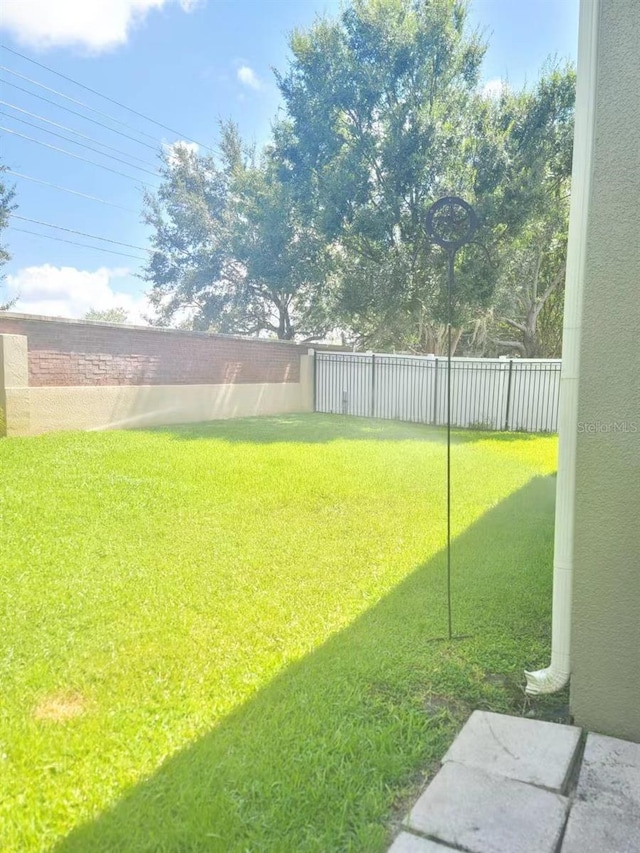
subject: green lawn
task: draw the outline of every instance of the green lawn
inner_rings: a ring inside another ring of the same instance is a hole
[[[4,851],[154,851],[278,851],[383,851],[395,822],[473,707],[520,713],[526,706],[519,685],[523,668],[546,664],[550,624],[555,438],[459,432],[454,449],[453,629],[465,638],[440,642],[446,627],[444,536],[444,434],[421,426],[314,415],[224,422],[163,430],[52,435],[0,441],[0,847]]]

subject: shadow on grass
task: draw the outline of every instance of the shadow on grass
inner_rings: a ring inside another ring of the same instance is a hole
[[[519,712],[523,702],[518,685],[523,667],[541,665],[547,652],[551,602],[551,564],[554,488],[553,477],[537,477],[478,520],[455,541],[453,557],[454,630],[470,636],[461,641],[434,643],[446,626],[444,558],[443,552],[415,571],[372,608],[313,652],[291,665],[203,737],[163,763],[154,775],[131,788],[113,808],[75,830],[57,846],[56,852],[140,851],[260,851],[382,851],[389,842],[390,825],[424,782],[425,769],[434,768],[471,708],[480,707]]]
[[[274,443],[290,442],[303,443],[323,443],[340,440],[395,441],[407,440],[446,443],[446,427],[350,416],[322,414],[308,414],[243,418],[155,428],[151,431],[172,435],[176,440],[219,439],[231,442]],[[498,437],[500,441],[519,441],[537,438],[535,434],[519,432],[500,432],[454,429],[452,433],[452,443],[466,443]]]

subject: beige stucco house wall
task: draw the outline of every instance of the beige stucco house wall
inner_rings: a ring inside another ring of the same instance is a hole
[[[587,215],[585,221],[585,248],[578,388],[577,440],[575,462],[574,555],[571,628],[571,708],[577,724],[596,731],[640,741],[640,2],[636,0],[582,0],[583,6],[596,4],[597,24],[592,48],[595,76],[594,125]]]

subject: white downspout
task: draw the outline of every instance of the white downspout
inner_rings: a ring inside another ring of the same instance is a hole
[[[578,421],[578,388],[584,272],[591,186],[592,158],[595,124],[597,45],[600,0],[581,0],[579,30],[572,184],[568,240],[562,361],[558,426],[559,438],[555,522],[552,631],[552,651],[550,667],[534,672],[526,672],[526,694],[555,693],[567,684],[571,672],[570,659],[572,586],[574,539],[575,468]]]

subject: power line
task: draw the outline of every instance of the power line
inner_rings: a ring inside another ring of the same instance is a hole
[[[54,106],[59,109],[63,110],[80,118],[104,128],[113,133],[128,139],[140,145],[144,146],[157,153],[160,145],[159,141],[156,141],[156,145],[151,145],[145,142],[120,131],[101,122],[63,105],[57,103],[51,99],[33,92],[7,80],[0,78],[0,82],[24,93]]]
[[[63,149],[8,128],[0,125],[0,131],[3,131],[40,145],[92,165],[126,178],[153,190],[157,190],[159,188],[135,177],[111,168],[102,164]]]
[[[0,115],[4,116],[38,130],[49,134],[70,143],[89,150],[102,156],[123,164],[131,168],[133,168],[155,177],[159,177],[159,173],[134,164],[114,155],[103,152],[96,148],[75,140],[51,130],[39,127],[38,125],[25,119],[0,111]],[[125,154],[126,157],[126,152],[120,152]]]
[[[28,175],[9,169],[5,169],[6,174],[36,183],[61,191],[110,206],[132,213],[138,213],[140,212],[107,200],[66,187],[59,185]]]
[[[132,127],[128,124],[108,114],[94,108],[81,101],[71,97],[59,91],[45,85],[27,76],[13,70],[4,65],[0,65],[0,69],[18,78],[58,96],[76,105],[80,106],[117,124],[133,130],[140,135],[144,136],[157,142],[157,138],[145,132]]]
[[[155,250],[111,239],[65,227],[42,221],[33,219],[16,214],[11,214],[12,218],[66,232],[112,244],[135,249],[151,253]]]
[[[44,123],[48,124],[73,134],[81,138],[142,163],[148,167],[155,168],[154,164],[120,149],[114,147],[95,139],[67,126],[51,120],[38,114],[35,114],[16,105],[0,99],[0,104],[20,113],[24,114]],[[42,128],[47,133],[46,129]]]
[[[189,142],[194,142],[207,150],[212,151],[212,149],[195,140],[190,138],[152,118],[100,92],[37,61],[9,47],[2,45],[2,47],[11,53],[39,67],[100,97],[130,112],[135,115],[160,127],[176,135]]]
[[[46,239],[92,249],[95,251],[109,253],[115,255],[131,258],[141,261],[147,261],[148,259],[133,255],[102,247],[96,246],[51,235],[44,234],[10,225],[9,224],[8,230],[19,232]]]

